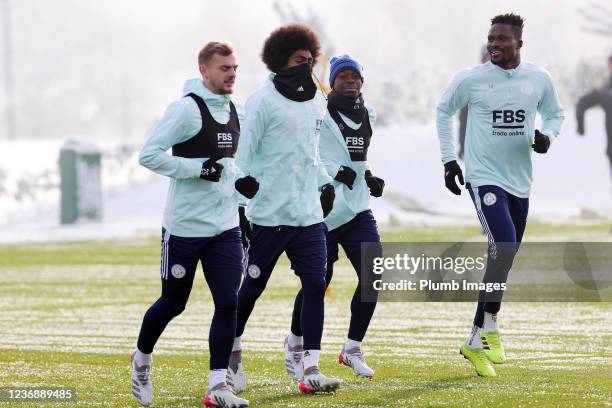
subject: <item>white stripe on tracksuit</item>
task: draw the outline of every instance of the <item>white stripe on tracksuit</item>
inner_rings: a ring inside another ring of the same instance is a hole
[[[170,233],[166,230],[164,234],[163,240],[162,253],[161,276],[162,279],[167,279],[168,277],[168,262],[169,248],[168,244],[170,236]]]
[[[244,252],[242,261],[243,267],[243,274],[242,272],[243,279],[245,279],[247,275],[248,271],[249,261],[249,255],[250,241],[247,240],[247,247],[242,249]]]
[[[496,247],[495,241],[488,224],[485,216],[481,208],[481,201],[479,196],[478,187],[472,187],[477,215],[485,232],[487,233],[489,246],[489,250],[490,254],[494,254],[497,252]]]

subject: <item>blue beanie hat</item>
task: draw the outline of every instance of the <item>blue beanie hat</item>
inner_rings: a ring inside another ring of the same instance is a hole
[[[349,69],[355,72],[363,79],[363,68],[357,61],[352,59],[349,55],[346,54],[334,57],[330,60],[330,69],[329,84],[333,89],[333,84],[336,77],[339,72]]]

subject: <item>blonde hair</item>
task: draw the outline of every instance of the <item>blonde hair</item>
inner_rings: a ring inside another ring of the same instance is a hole
[[[198,65],[205,65],[210,62],[215,54],[219,54],[223,56],[228,56],[233,54],[234,50],[232,45],[228,43],[214,42],[209,42],[201,49],[198,55]]]

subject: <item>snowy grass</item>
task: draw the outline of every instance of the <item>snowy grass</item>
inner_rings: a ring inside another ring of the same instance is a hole
[[[298,282],[283,259],[277,267],[250,320],[244,336],[244,361],[250,389],[244,394],[254,406],[310,407],[437,406],[609,406],[612,399],[612,303],[505,303],[500,317],[509,363],[497,367],[498,377],[491,379],[478,378],[469,364],[458,355],[458,347],[470,327],[474,306],[467,303],[379,303],[365,343],[369,363],[377,372],[372,381],[355,378],[349,369],[337,365],[337,356],[347,332],[350,297],[357,279],[344,258],[337,267],[331,290],[326,297],[326,319],[322,350],[322,370],[343,380],[343,386],[335,395],[301,396],[283,369],[282,342],[289,329],[291,309]],[[159,240],[153,238],[124,241],[62,243],[0,247],[0,274],[2,318],[0,322],[0,385],[7,386],[75,387],[78,407],[106,406],[117,407],[135,406],[129,388],[129,353],[133,349],[144,310],[159,296]],[[213,301],[199,272],[186,311],[170,324],[157,345],[154,364],[155,406],[198,407],[207,384],[208,364],[207,340]],[[401,240],[481,239],[478,229],[452,229],[400,231],[383,235],[385,241]],[[573,228],[563,232],[569,236],[584,234],[605,235],[608,225],[586,231]],[[545,227],[533,226],[533,234],[546,237]]]

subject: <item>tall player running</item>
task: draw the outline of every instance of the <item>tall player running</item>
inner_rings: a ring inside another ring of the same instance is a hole
[[[489,31],[487,47],[491,61],[459,73],[442,97],[437,109],[437,123],[446,187],[456,195],[462,194],[455,178],[463,185],[463,174],[456,160],[452,134],[452,114],[468,104],[465,158],[467,188],[474,203],[479,219],[488,235],[489,253],[484,282],[505,282],[525,229],[532,178],[532,150],[543,155],[547,152],[551,143],[559,133],[564,117],[550,74],[543,69],[521,60],[523,18],[513,13],[495,16]],[[496,375],[492,363],[504,363],[506,359],[498,328],[497,315],[501,305],[501,292],[488,297],[481,293],[470,336],[461,347],[461,354],[473,364],[478,374],[487,377]],[[535,129],[536,111],[542,116],[542,131]]]

